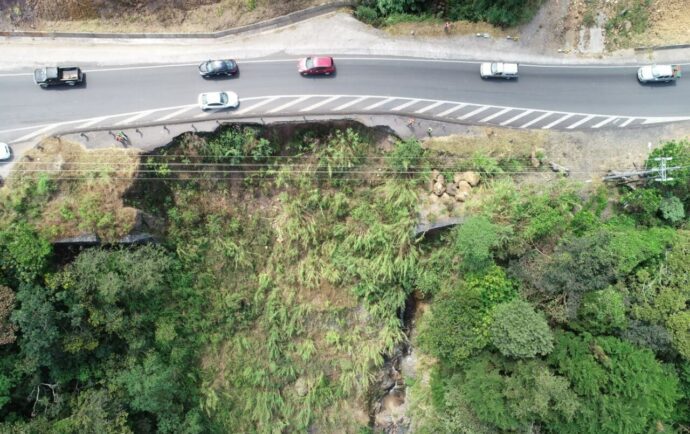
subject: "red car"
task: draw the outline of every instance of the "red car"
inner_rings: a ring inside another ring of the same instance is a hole
[[[336,68],[332,57],[320,57],[314,56],[301,59],[298,64],[298,70],[300,74],[304,76],[309,75],[330,75],[336,72]]]

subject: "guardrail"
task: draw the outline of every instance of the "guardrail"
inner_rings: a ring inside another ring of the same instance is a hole
[[[353,0],[327,3],[312,7],[260,22],[215,32],[199,33],[115,33],[93,32],[48,32],[26,31],[0,31],[0,36],[9,37],[36,37],[59,38],[97,38],[128,39],[215,39],[244,33],[255,32],[284,26],[292,24],[343,8],[350,8],[356,6],[357,2]]]

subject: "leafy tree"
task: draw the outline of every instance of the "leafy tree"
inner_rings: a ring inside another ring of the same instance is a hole
[[[656,216],[662,203],[662,197],[659,191],[653,188],[646,188],[632,191],[624,195],[621,199],[622,206],[625,211],[633,215],[636,220],[643,224],[650,225],[655,224],[657,220]]]
[[[47,240],[43,238],[32,228],[24,223],[12,225],[6,232],[0,232],[0,248],[6,251],[5,259],[0,259],[0,264],[3,268],[11,270],[17,279],[27,282],[32,282],[43,273],[48,265],[52,251],[52,246]]]
[[[659,162],[655,158],[668,157],[672,158],[671,165],[679,168],[673,170],[671,180],[663,183],[655,183],[654,187],[672,195],[679,197],[681,201],[687,204],[690,199],[690,141],[686,139],[682,140],[665,142],[661,147],[655,148],[650,154],[646,162],[646,167],[651,168],[659,167]]]
[[[508,279],[502,269],[493,266],[488,273],[483,276],[470,277],[457,289],[443,291],[438,294],[433,306],[431,318],[422,326],[420,334],[420,342],[425,349],[440,359],[449,366],[458,366],[467,358],[483,349],[490,341],[489,329],[496,306],[517,296],[517,291],[514,283]]]
[[[602,337],[594,338],[590,335],[578,336],[568,332],[557,333],[555,347],[549,358],[549,362],[558,373],[569,379],[575,392],[580,397],[581,407],[577,417],[572,420],[555,420],[549,425],[552,431],[562,433],[646,433],[663,426],[664,422],[672,419],[676,401],[680,398],[677,376],[674,371],[658,362],[650,350],[637,348],[614,337]]]
[[[57,351],[57,341],[61,335],[58,326],[58,315],[54,307],[53,300],[49,298],[49,291],[39,286],[28,284],[22,284],[15,297],[19,303],[19,308],[12,313],[12,320],[17,326],[20,332],[19,344],[25,360],[22,369],[29,374],[39,367],[54,367],[54,356]]]
[[[612,287],[606,289],[589,293],[585,295],[579,308],[577,325],[587,331],[594,334],[610,334],[625,329],[627,321],[625,304],[623,295]]]
[[[54,425],[54,431],[58,433],[92,433],[115,434],[129,434],[134,433],[127,424],[127,414],[122,405],[113,394],[104,389],[96,390],[92,389],[83,391],[75,398],[75,404],[72,414],[68,417],[58,421]]]
[[[681,221],[685,218],[685,213],[683,203],[676,196],[671,196],[671,197],[663,199],[660,205],[659,209],[663,218],[671,223],[677,223]]]
[[[553,348],[553,337],[543,314],[537,313],[529,303],[519,299],[515,299],[498,305],[493,313],[493,322],[490,329],[492,344],[505,356],[515,358],[530,358],[540,355],[547,355]]]
[[[483,217],[471,217],[456,229],[455,234],[455,245],[456,251],[462,256],[462,268],[468,272],[481,273],[493,263],[493,256],[492,249],[496,248],[502,241],[503,232],[499,226],[493,224],[487,219]]]
[[[15,325],[10,322],[10,316],[15,304],[15,294],[10,288],[0,285],[0,346],[10,344],[14,342],[16,338],[15,333],[16,329]]]

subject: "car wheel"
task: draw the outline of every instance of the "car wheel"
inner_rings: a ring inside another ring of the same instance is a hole
[[[46,84],[40,84],[39,86],[43,89],[47,89],[48,85]]]
[[[329,76],[333,73],[330,72],[328,72],[324,74],[327,76]]]

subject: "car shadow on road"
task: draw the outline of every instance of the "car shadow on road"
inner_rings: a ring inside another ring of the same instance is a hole
[[[334,72],[329,75],[322,75],[324,74],[319,75],[313,74],[315,75],[302,75],[303,78],[308,79],[331,79],[336,77],[337,76],[337,72],[338,71]]]
[[[203,79],[209,81],[221,81],[228,80],[237,79],[241,76],[239,70],[237,73],[229,76],[227,75],[207,76],[202,76]]]
[[[667,82],[655,82],[643,83],[638,80],[638,85],[642,87],[648,87],[652,88],[659,87],[664,87],[675,86],[677,85],[676,80],[674,80]]]

